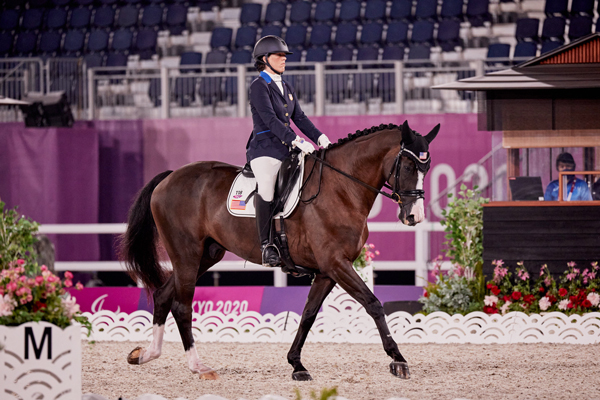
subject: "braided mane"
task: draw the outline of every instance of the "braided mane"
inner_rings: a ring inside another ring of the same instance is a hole
[[[362,130],[358,130],[354,133],[348,134],[347,137],[341,138],[335,143],[331,143],[333,144],[327,150],[332,149],[338,147],[359,137],[366,136],[372,133],[378,132],[383,130],[400,129],[397,125],[391,123],[389,124],[381,124],[378,126],[373,126],[369,128]]]

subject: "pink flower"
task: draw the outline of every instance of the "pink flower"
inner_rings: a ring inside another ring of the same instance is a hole
[[[21,298],[20,301],[21,304],[24,305],[28,302],[27,298]]]
[[[565,310],[567,309],[569,304],[569,300],[568,299],[564,299],[559,302],[558,308],[561,310]]]
[[[598,293],[592,292],[588,294],[587,299],[591,304],[594,307],[599,305],[600,303],[600,296]]]
[[[497,267],[503,267],[501,266],[505,263],[501,260],[493,260],[492,263],[492,265],[495,265]]]
[[[47,280],[50,284],[51,283],[55,282],[59,280],[55,275],[51,275],[49,276],[48,276]]]
[[[551,279],[552,278],[549,277],[545,278],[544,283],[546,286],[550,286],[551,284]]]
[[[598,269],[598,262],[591,262],[591,265],[595,271],[596,270]]]
[[[573,267],[576,266],[576,263],[572,261],[567,264],[569,267]]]
[[[9,316],[13,313],[12,312],[16,306],[17,305],[15,301],[10,295],[7,294],[2,297],[0,297],[0,317]]]
[[[484,304],[487,306],[493,307],[494,306],[498,303],[498,297],[493,295],[491,296],[485,296],[484,300]]]
[[[566,275],[566,279],[569,281],[571,281],[576,278],[576,274],[574,273],[570,273]]]
[[[41,271],[43,272],[48,270],[47,266],[46,265],[42,265],[41,267]]]
[[[551,306],[551,302],[548,297],[544,297],[540,299],[539,304],[540,310],[545,311]]]
[[[23,283],[26,282],[27,278],[26,276],[20,276],[18,280]]]
[[[18,259],[17,262],[18,265],[23,265],[25,264],[25,260],[21,259]]]
[[[15,292],[17,289],[17,283],[13,281],[10,281],[6,286],[7,290],[10,292]]]
[[[375,255],[380,255],[380,253],[377,249],[375,252]]]
[[[38,286],[43,283],[44,280],[42,276],[36,276],[35,281],[36,286]]]
[[[507,313],[509,307],[512,303],[509,301],[508,301],[501,307],[501,311],[502,315],[506,314],[506,311]]]
[[[77,290],[82,290],[83,288],[83,284],[82,286],[81,282],[77,282],[77,284],[75,286]]]
[[[76,313],[80,311],[80,308],[76,301],[75,297],[70,297],[66,299],[62,299],[62,305],[65,310],[66,313],[68,318],[72,318]]]
[[[71,280],[69,279],[68,279],[64,281],[64,286],[67,287],[71,287],[73,284]]]
[[[71,279],[73,278],[73,274],[69,271],[66,271],[64,274],[65,278],[67,279]]]

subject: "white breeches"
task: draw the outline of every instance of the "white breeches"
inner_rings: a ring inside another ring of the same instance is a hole
[[[251,160],[250,164],[258,185],[258,193],[262,198],[265,201],[269,202],[273,200],[275,187],[276,178],[282,162],[281,161],[271,157],[263,156]]]

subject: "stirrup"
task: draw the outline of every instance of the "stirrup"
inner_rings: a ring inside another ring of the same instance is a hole
[[[277,267],[281,265],[281,254],[277,246],[276,246],[272,243],[265,245],[263,249],[262,247],[262,252],[261,256],[262,260],[262,265],[265,267]],[[268,248],[274,248],[277,254],[277,263],[274,265],[270,263],[265,260],[265,253]]]

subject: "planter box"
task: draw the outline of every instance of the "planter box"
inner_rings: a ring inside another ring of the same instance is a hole
[[[82,395],[81,382],[81,328],[80,324],[74,324],[63,330],[56,326],[47,322],[29,322],[18,326],[0,326],[0,398],[42,399],[81,400]]]

